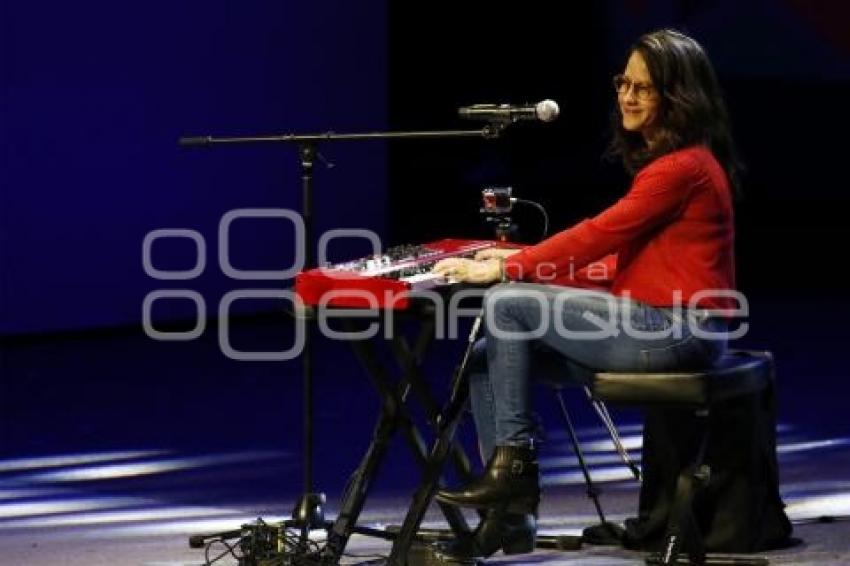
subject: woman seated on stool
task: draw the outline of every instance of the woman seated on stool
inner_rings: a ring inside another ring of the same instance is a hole
[[[735,307],[733,191],[737,184],[737,167],[724,104],[713,68],[702,47],[694,39],[670,29],[643,35],[630,50],[623,73],[613,78],[618,102],[612,147],[634,178],[628,193],[605,211],[522,251],[497,249],[480,252],[475,260],[448,259],[438,262],[433,271],[470,283],[512,282],[491,287],[484,297],[485,338],[477,345],[478,359],[470,368],[471,404],[485,468],[482,476],[458,491],[441,490],[436,498],[444,503],[490,510],[470,540],[456,542],[444,551],[456,558],[483,557],[502,549],[507,555],[533,551],[540,489],[529,387],[530,379],[540,375],[542,362],[554,353],[562,360],[561,379],[578,378],[569,368],[596,371],[651,372],[710,366],[726,349],[725,318]],[[610,269],[606,290],[591,289],[585,284],[594,279],[587,266],[601,274]]]

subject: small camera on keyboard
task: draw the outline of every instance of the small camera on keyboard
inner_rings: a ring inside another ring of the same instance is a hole
[[[511,197],[512,191],[512,187],[488,187],[482,190],[482,201],[483,205],[480,212],[488,216],[498,216],[510,214],[513,206],[513,201]]]
[[[516,199],[512,195],[512,187],[499,187],[491,186],[482,189],[482,206],[479,212],[484,216],[485,221],[495,223],[496,238],[501,241],[509,241],[516,228],[510,217]]]

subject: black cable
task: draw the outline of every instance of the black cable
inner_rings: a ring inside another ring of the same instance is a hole
[[[213,539],[205,547],[205,566],[210,566],[223,558],[229,554],[233,556],[238,562],[242,558],[236,554],[234,550],[237,547],[232,546],[223,539]],[[209,555],[212,547],[217,543],[222,543],[226,548],[226,550],[211,560]]]
[[[321,545],[315,541],[308,539],[304,542],[305,546],[302,548],[300,534],[295,534],[292,529],[284,529],[280,536],[283,540],[283,559],[287,553],[291,554],[291,558],[297,560],[293,564],[301,563],[308,564],[314,563],[313,559],[297,554],[302,551],[315,556],[319,555],[323,550],[325,545]]]
[[[320,564],[320,557],[328,543],[321,544],[308,538],[302,543],[300,531],[293,527],[273,527],[267,524],[262,518],[258,518],[250,533],[242,536],[237,544],[232,546],[222,539],[214,539],[207,544],[205,551],[205,566],[210,566],[229,554],[238,561],[248,557],[257,558],[257,541],[265,539],[260,534],[264,530],[278,529],[275,538],[281,543],[282,549],[273,551],[273,556],[262,556],[270,566],[314,566]],[[343,499],[351,491],[356,476],[362,472],[362,462],[350,476],[343,489]],[[386,559],[387,555],[375,554],[354,554],[346,553],[342,556],[360,559]],[[211,560],[209,555],[212,545],[220,542],[228,548],[219,555]],[[239,556],[234,552],[238,546],[243,552],[243,556]]]
[[[541,213],[543,217],[544,221],[543,230],[541,240],[546,238],[548,234],[549,228],[549,219],[548,214],[543,206],[537,202],[525,199],[516,198],[516,203],[528,204],[533,206],[537,208]]]

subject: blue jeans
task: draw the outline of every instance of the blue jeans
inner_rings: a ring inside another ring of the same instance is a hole
[[[596,371],[657,372],[708,367],[722,355],[726,348],[725,322],[709,317],[707,311],[654,307],[640,302],[606,293],[558,286],[516,283],[496,286],[488,290],[483,300],[485,337],[477,341],[469,369],[471,403],[483,461],[488,461],[496,445],[532,445],[535,426],[530,401],[530,383],[535,378],[581,384]]]

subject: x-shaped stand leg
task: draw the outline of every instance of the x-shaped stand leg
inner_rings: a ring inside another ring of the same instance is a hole
[[[437,436],[427,460],[423,479],[415,493],[413,499],[398,536],[394,542],[387,564],[393,566],[406,566],[409,552],[423,518],[438,488],[442,468],[454,445],[453,440],[454,434],[468,400],[468,380],[466,367],[471,355],[473,345],[480,329],[481,317],[479,316],[475,321],[469,336],[467,348],[462,362],[456,370],[452,380],[450,397],[445,409],[437,420]],[[464,536],[468,531],[460,532],[452,526],[456,536]]]
[[[336,564],[340,559],[351,534],[357,530],[356,523],[365,502],[372,481],[395,433],[400,431],[411,448],[415,459],[427,479],[436,474],[433,480],[436,489],[445,457],[441,459],[439,469],[433,465],[424,440],[405,407],[403,397],[378,357],[373,340],[354,340],[351,344],[359,361],[366,371],[382,402],[381,414],[378,419],[372,441],[357,470],[348,490],[344,495],[340,511],[328,534],[327,544],[321,555],[322,564]],[[436,402],[431,395],[419,370],[417,360],[423,353],[428,341],[422,338],[423,333],[432,334],[433,324],[426,320],[421,330],[416,349],[412,353],[403,338],[393,337],[393,350],[403,370],[401,383],[410,385],[416,395],[424,402],[426,412],[441,433],[443,428]],[[453,506],[440,504],[440,508],[454,533],[458,535],[469,534],[469,528],[461,511]],[[448,437],[446,452],[452,451],[462,472],[469,473],[468,460]],[[345,324],[350,330],[354,324],[349,321]],[[393,336],[396,336],[395,328],[391,328]]]

